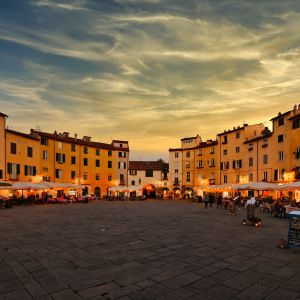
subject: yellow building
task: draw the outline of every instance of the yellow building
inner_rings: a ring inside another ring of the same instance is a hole
[[[5,180],[6,167],[5,158],[5,151],[6,149],[5,144],[6,146],[5,137],[6,119],[8,116],[2,113],[0,113],[0,180]]]
[[[249,125],[245,124],[241,127],[237,127],[232,130],[226,130],[222,133],[218,134],[219,160],[220,169],[219,176],[219,180],[221,184],[232,183],[242,183],[250,181],[257,181],[257,163],[256,165],[257,157],[253,143],[247,143],[247,141],[257,138],[265,130],[265,126],[262,124]]]
[[[5,149],[6,159],[5,157],[6,165],[5,180],[12,181],[32,181],[34,177],[40,174],[40,170],[39,159],[40,156],[39,139],[31,134],[27,134],[7,129],[5,130],[6,136],[6,151]]]
[[[122,177],[120,181],[119,169],[125,170],[127,175],[128,164],[127,162],[129,155],[129,149],[127,140],[121,144],[115,145],[115,141],[111,144],[100,143],[91,141],[91,137],[85,136],[81,139],[76,136],[71,138],[67,132],[61,133],[54,132],[53,134],[39,131],[31,130],[32,134],[38,136],[40,141],[40,164],[42,172],[42,179],[47,181],[65,183],[72,183],[84,185],[87,189],[86,192],[100,196],[107,194],[108,187],[127,184],[127,177]]]
[[[111,144],[101,143],[92,141],[91,137],[85,136],[81,139],[76,136],[71,138],[67,132],[61,133],[50,133],[33,130],[28,134],[6,129],[6,115],[0,112],[0,179],[8,181],[34,181],[36,182],[44,180],[59,183],[72,183],[84,185],[86,193],[101,195],[106,195],[108,187],[128,184],[129,147],[127,141],[123,141],[113,140]]]

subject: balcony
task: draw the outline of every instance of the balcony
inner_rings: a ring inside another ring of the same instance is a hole
[[[120,181],[119,183],[119,187],[120,186],[126,185],[126,181],[124,180],[125,181]]]
[[[215,179],[209,179],[209,185],[215,185]]]
[[[9,180],[19,180],[19,175],[17,174],[9,174]]]
[[[197,166],[196,169],[200,169],[204,168],[204,166]]]
[[[214,168],[216,166],[214,165],[209,165],[210,168]]]
[[[223,143],[221,144],[227,144],[229,142],[226,140],[221,142]]]
[[[248,151],[252,151],[253,149],[253,147],[249,147],[248,150]]]
[[[262,148],[264,148],[268,147],[268,144],[264,144],[263,143]]]

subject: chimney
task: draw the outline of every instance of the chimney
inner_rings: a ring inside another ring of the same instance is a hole
[[[67,132],[63,132],[62,137],[64,138],[68,138],[69,137],[69,133]]]
[[[76,142],[77,139],[77,134],[76,132],[74,136]]]
[[[54,135],[58,135],[57,131],[55,129],[54,134]]]
[[[84,142],[91,142],[91,137],[88,136],[84,136],[83,139]]]

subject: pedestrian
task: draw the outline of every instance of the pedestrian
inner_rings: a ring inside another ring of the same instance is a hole
[[[220,193],[217,199],[217,208],[220,208],[218,207],[222,208],[222,196]]]
[[[214,200],[214,196],[211,192],[209,195],[209,199],[210,207],[212,207],[215,199]]]
[[[201,195],[199,195],[198,198],[198,203],[202,203],[203,199]]]
[[[209,201],[209,196],[207,193],[205,196],[205,209],[207,209]]]

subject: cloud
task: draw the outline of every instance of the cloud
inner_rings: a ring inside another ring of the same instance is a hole
[[[52,131],[54,126],[72,132],[75,127],[78,134],[98,136],[107,141],[112,137],[130,140],[131,148],[147,154],[148,149],[160,153],[178,143],[180,137],[199,133],[204,138],[212,138],[219,132],[242,123],[244,118],[249,123],[267,121],[280,110],[290,109],[300,94],[300,40],[298,32],[300,25],[300,11],[289,1],[271,6],[261,2],[255,5],[247,1],[198,1],[188,4],[181,1],[149,1],[127,0],[99,2],[87,1],[44,1],[31,2],[35,9],[29,16],[35,24],[26,26],[17,20],[1,19],[0,39],[7,51],[4,61],[9,72],[0,70],[1,106],[8,107],[8,114],[18,116],[14,123],[25,128],[23,111],[26,111],[26,121],[36,119],[36,111],[45,111],[45,115],[38,121],[39,125]],[[59,18],[59,26],[51,25]],[[16,64],[19,72],[13,71]]]
[[[83,1],[81,1],[78,3],[74,3],[68,4],[70,3],[65,3],[57,2],[49,0],[35,0],[37,1],[32,1],[31,4],[38,7],[48,7],[54,9],[73,10],[77,10],[88,11],[90,10],[86,8],[82,6],[83,5],[79,3]]]

